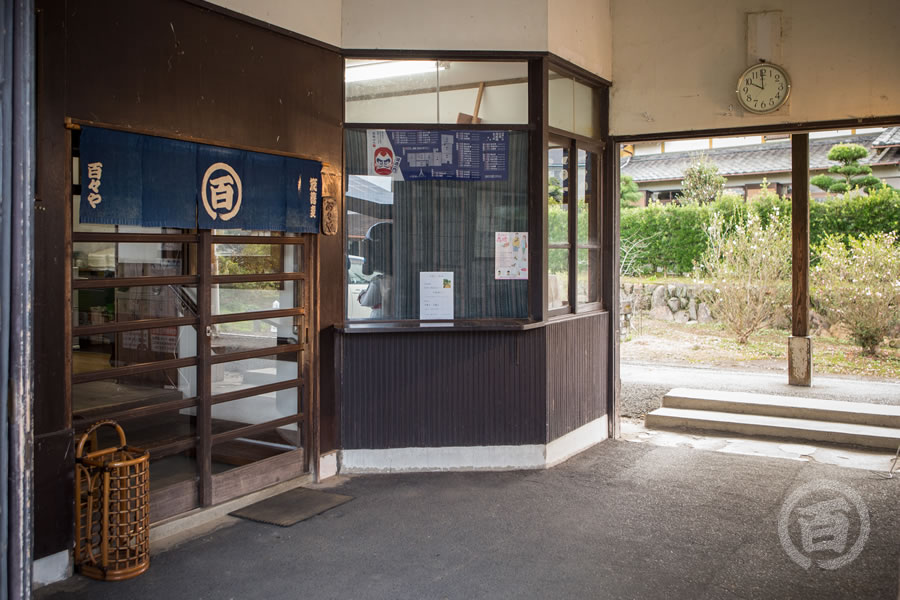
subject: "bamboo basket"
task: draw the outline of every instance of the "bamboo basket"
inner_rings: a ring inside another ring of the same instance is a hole
[[[149,451],[127,446],[124,430],[113,420],[103,420],[92,425],[80,438],[76,449],[75,500],[76,543],[75,548],[75,566],[80,573],[96,579],[111,581],[130,579],[146,571],[149,565]],[[96,431],[103,426],[115,427],[120,445],[83,453],[89,439],[96,440]]]

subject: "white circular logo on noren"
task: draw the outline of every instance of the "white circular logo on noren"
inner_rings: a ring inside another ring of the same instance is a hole
[[[203,178],[201,188],[201,196],[204,208],[212,220],[219,218],[223,221],[228,221],[238,213],[241,207],[242,195],[242,181],[234,169],[226,163],[219,162],[211,165],[206,171]]]
[[[862,551],[868,539],[870,526],[868,510],[858,492],[843,484],[828,480],[815,480],[796,488],[782,505],[778,520],[778,532],[782,547],[791,559],[805,570],[816,564],[820,569],[832,570],[839,569],[856,559]]]

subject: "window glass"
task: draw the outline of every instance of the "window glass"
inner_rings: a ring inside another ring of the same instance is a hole
[[[300,306],[302,286],[304,282],[300,280],[253,282],[218,284],[211,286],[210,298],[212,314],[217,315],[294,308]]]
[[[101,415],[112,410],[120,410],[138,408],[191,398],[197,395],[196,366],[174,368],[108,379],[72,384],[72,408],[74,416],[84,413],[94,415]]]
[[[290,388],[216,404],[211,407],[214,433],[218,433],[273,421],[299,413],[297,386]],[[283,426],[285,430],[297,430],[297,425],[293,423]]]
[[[589,137],[597,137],[600,133],[599,127],[600,117],[599,94],[595,89],[577,81],[570,77],[550,70],[549,75],[549,126]]]
[[[569,239],[569,170],[569,148],[551,143],[548,153],[548,240],[550,244],[561,243],[568,243]]]
[[[437,92],[439,63],[433,60],[381,60],[347,59],[345,63],[345,121],[350,122],[398,122],[421,123],[436,122],[438,108]]]
[[[161,412],[156,414],[134,418],[126,417],[116,417],[118,421],[126,431],[128,445],[150,451],[151,490],[160,489],[172,484],[196,479],[198,473],[195,448],[196,430],[196,408],[192,407]],[[99,427],[84,449],[87,452],[98,448],[118,447],[120,443],[118,435],[113,427]],[[73,425],[76,430],[76,439],[80,438],[80,433],[97,420],[96,416],[73,415]]]
[[[577,249],[577,302],[580,304],[599,302],[600,298],[599,293],[599,283],[600,279],[599,268],[600,249]]]
[[[298,335],[300,319],[298,315],[276,318],[238,321],[218,324],[211,327],[211,347],[214,354],[218,355],[283,345],[296,344],[300,341]]]
[[[442,179],[400,179],[400,174],[377,176],[374,163],[370,168],[367,130],[348,129],[346,133],[347,211],[347,318],[391,320],[421,319],[420,286],[427,284],[431,273],[453,273],[442,296],[455,319],[500,318],[527,318],[527,267],[517,275],[496,274],[495,250],[499,232],[527,232],[528,193],[527,132],[503,131],[508,147],[502,174],[490,180],[469,178],[470,174],[453,173]],[[407,132],[410,139],[448,133],[427,131]],[[519,256],[527,256],[527,243],[520,236]],[[430,154],[426,157],[404,157],[413,160],[431,160]]]
[[[110,277],[150,277],[192,275],[196,275],[196,244],[175,242],[137,243],[95,242],[73,242],[72,247],[73,279],[98,279]]]
[[[569,305],[569,249],[548,249],[548,308],[555,309],[565,307]]]
[[[259,386],[284,382],[298,377],[297,353],[292,351],[284,353],[227,362],[213,365],[212,378],[212,395],[222,394]]]
[[[251,433],[226,441],[214,443],[212,447],[212,469],[214,473],[220,473],[288,452],[293,451],[303,446],[303,429],[295,424],[287,424],[261,432]]]
[[[596,211],[599,204],[598,191],[595,187],[596,177],[596,157],[594,153],[578,149],[578,197],[576,218],[577,224],[577,230],[576,241],[580,244],[598,241],[598,229],[596,225],[596,219],[591,218],[592,211]]]
[[[164,360],[196,357],[196,332],[194,326],[180,326],[148,329],[73,337],[72,374],[78,374],[106,370],[121,367]]]
[[[528,123],[527,62],[447,61],[423,60],[348,59],[345,63],[345,118],[347,122],[414,123]]]
[[[575,103],[574,80],[551,70],[549,74],[549,126],[568,131],[574,131],[574,115]]]
[[[272,273],[293,272],[297,271],[297,266],[302,264],[302,256],[303,246],[290,244],[226,244],[221,243],[213,245],[213,253],[216,259],[214,275],[238,275]]]

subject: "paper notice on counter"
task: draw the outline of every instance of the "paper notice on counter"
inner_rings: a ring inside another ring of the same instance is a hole
[[[454,272],[420,272],[420,320],[454,319]]]
[[[528,232],[495,232],[495,280],[528,280]]]

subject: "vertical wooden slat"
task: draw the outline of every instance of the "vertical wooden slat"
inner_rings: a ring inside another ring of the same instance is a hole
[[[548,376],[548,405],[547,442],[552,441],[606,414],[608,409],[606,384],[608,365],[608,312],[588,314],[581,318],[564,320],[546,325]]]
[[[792,336],[809,336],[809,166],[809,134],[793,134],[791,139],[792,153]]]
[[[198,403],[197,410],[197,432],[198,436],[197,457],[199,473],[199,498],[202,506],[210,506],[213,500],[212,487],[211,458],[211,339],[209,333],[211,325],[211,293],[210,286],[212,262],[211,230],[201,230],[198,248],[198,270],[199,282],[197,290],[197,298],[199,322],[197,333],[198,341],[198,363],[196,369]]]
[[[546,442],[546,351],[543,329],[515,332],[478,331],[425,333],[378,333],[340,334],[343,353],[341,420],[342,447],[346,449],[534,444]]]

